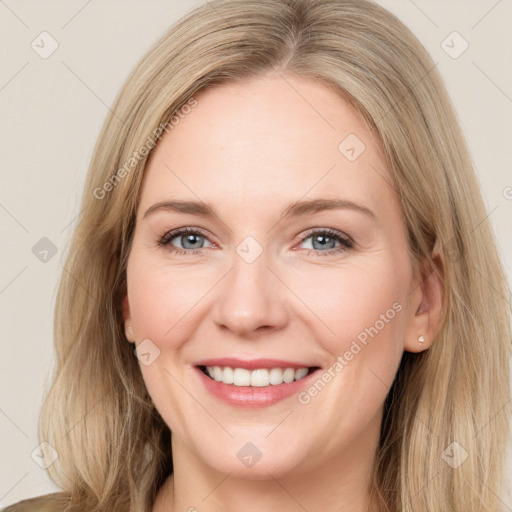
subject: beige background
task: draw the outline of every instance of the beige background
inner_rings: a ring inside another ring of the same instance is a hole
[[[175,20],[204,1],[176,0],[121,1],[79,0],[37,2],[32,0],[0,0],[0,46],[2,53],[0,73],[1,144],[0,233],[0,305],[2,341],[0,404],[0,508],[21,499],[58,490],[30,455],[38,445],[36,426],[42,397],[53,363],[52,326],[54,301],[65,250],[78,212],[80,196],[93,146],[108,109],[128,73],[141,55]],[[393,11],[410,27],[428,49],[446,81],[471,149],[489,214],[508,273],[511,279],[512,231],[509,226],[512,215],[512,30],[512,0],[381,0],[381,4]],[[48,253],[46,263],[37,258],[31,248],[45,236],[55,245],[56,254]],[[44,59],[31,47],[32,41],[40,53],[51,49],[52,38],[59,44],[55,52]],[[470,46],[457,58],[451,58],[465,47],[465,40]],[[512,498],[506,498],[507,510],[512,510]],[[45,30],[51,35],[38,37]]]

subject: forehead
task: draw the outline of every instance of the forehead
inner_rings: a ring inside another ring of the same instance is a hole
[[[351,200],[360,199],[368,203],[375,202],[389,188],[390,175],[375,135],[370,132],[354,109],[339,95],[322,83],[293,75],[271,75],[237,83],[228,83],[201,91],[195,98],[198,102],[161,140],[153,151],[145,171],[141,195],[141,206],[148,206],[152,202],[176,197],[194,199],[200,198],[211,203],[242,197],[244,208],[266,204],[271,200],[288,203],[301,197],[343,197],[349,195]]]

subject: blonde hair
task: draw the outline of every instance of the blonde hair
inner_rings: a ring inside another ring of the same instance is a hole
[[[47,469],[52,479],[61,487],[69,510],[121,512],[150,510],[159,487],[172,470],[170,431],[156,410],[145,387],[133,346],[125,339],[121,303],[126,290],[126,265],[132,237],[138,196],[148,152],[138,151],[149,143],[200,90],[226,82],[243,80],[270,72],[286,72],[320,81],[347,99],[378,136],[392,172],[408,232],[412,261],[442,273],[445,311],[442,326],[431,348],[419,354],[405,353],[386,402],[379,449],[375,460],[374,483],[383,511],[498,512],[510,415],[509,362],[511,351],[507,285],[467,148],[437,68],[415,36],[392,14],[367,0],[213,0],[193,11],[166,33],[138,64],[121,91],[102,129],[90,166],[83,195],[81,211],[62,274],[55,315],[56,372],[40,417],[40,440],[50,443],[58,451],[59,459]],[[453,468],[454,453],[462,464]]]

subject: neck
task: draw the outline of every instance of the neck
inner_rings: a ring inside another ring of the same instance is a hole
[[[182,443],[174,437],[172,442],[174,471],[161,488],[154,506],[153,512],[223,512],[227,510],[244,510],[244,512],[292,512],[303,510],[310,512],[376,512],[380,510],[376,500],[376,493],[372,491],[373,458],[378,446],[378,429],[369,429],[368,435],[359,437],[342,451],[338,451],[329,459],[313,468],[304,463],[301,467],[278,476],[268,471],[266,477],[255,479],[242,478],[233,473],[221,473],[206,465]]]

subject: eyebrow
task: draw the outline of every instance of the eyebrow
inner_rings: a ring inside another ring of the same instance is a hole
[[[339,209],[350,209],[358,211],[372,218],[376,218],[376,214],[368,208],[351,201],[343,199],[312,199],[314,200],[298,201],[293,203],[284,210],[281,216],[282,218],[291,217],[296,217],[311,213],[315,213],[326,210]]]
[[[299,200],[287,206],[282,213],[280,218],[283,219],[289,217],[298,217],[327,210],[340,209],[349,209],[358,211],[374,219],[377,217],[369,208],[351,201],[343,199],[313,199],[303,201]],[[207,203],[200,201],[192,201],[172,200],[157,203],[148,208],[144,214],[143,218],[158,211],[172,211],[196,215],[204,217],[216,217],[215,211],[213,207]]]

